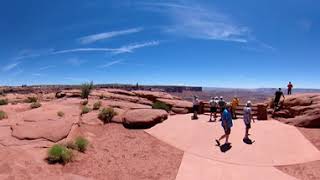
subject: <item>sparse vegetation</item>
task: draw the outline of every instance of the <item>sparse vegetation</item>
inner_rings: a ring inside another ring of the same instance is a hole
[[[69,149],[77,150],[77,147],[73,141],[69,141],[64,145]]]
[[[81,115],[84,114],[86,114],[90,112],[90,108],[87,106],[83,106],[82,108]]]
[[[93,88],[93,83],[92,81],[89,83],[85,83],[81,85],[81,98],[84,99],[88,99],[89,96],[91,91]]]
[[[105,123],[110,123],[113,117],[117,115],[117,114],[114,110],[113,108],[103,108],[100,112],[98,116],[98,118],[104,122]]]
[[[51,147],[48,152],[48,158],[47,158],[49,163],[60,163],[65,164],[71,161],[72,159],[73,153],[72,155],[72,150],[71,150],[64,146],[59,144],[56,144]]]
[[[101,104],[101,101],[97,101],[99,102],[94,103],[93,108],[93,110],[99,110],[101,106],[102,102]]]
[[[30,96],[32,97],[26,97],[28,98],[24,101],[27,103],[34,103],[38,101],[38,98],[34,96]]]
[[[89,142],[86,138],[82,137],[78,137],[77,139],[76,137],[75,143],[74,143],[78,151],[83,152],[85,152],[89,143]]]
[[[2,120],[8,118],[7,114],[3,111],[1,109],[0,112],[0,120]]]
[[[8,103],[8,99],[0,99],[0,105],[7,105]]]
[[[162,102],[158,101],[157,101],[153,103],[152,106],[153,109],[162,109],[167,111],[168,113],[171,109],[172,108],[168,105]]]
[[[32,103],[31,103],[30,107],[33,109],[41,107],[41,104],[38,102],[34,102]]]
[[[57,115],[60,117],[64,117],[65,114],[63,113],[65,112],[59,111],[58,110]]]
[[[80,102],[82,106],[83,105],[87,105],[88,104],[88,100],[85,100]]]
[[[99,99],[104,99],[104,94],[100,94],[99,97]]]

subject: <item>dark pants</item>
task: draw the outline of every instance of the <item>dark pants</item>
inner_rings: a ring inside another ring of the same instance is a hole
[[[288,95],[291,95],[292,93],[292,89],[288,89]]]

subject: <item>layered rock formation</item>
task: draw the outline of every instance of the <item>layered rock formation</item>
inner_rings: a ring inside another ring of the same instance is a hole
[[[320,94],[306,93],[308,94],[299,94],[288,96],[287,96],[282,105],[282,106],[281,110],[273,113],[273,117],[285,123],[290,124],[301,127],[314,128],[320,128]]]

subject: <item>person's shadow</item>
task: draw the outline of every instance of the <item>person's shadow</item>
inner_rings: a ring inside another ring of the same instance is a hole
[[[251,145],[256,141],[249,139],[251,138],[247,138],[243,139],[243,142],[249,145]]]
[[[231,143],[226,143],[220,146],[221,153],[222,152],[224,153],[230,150],[232,148]]]

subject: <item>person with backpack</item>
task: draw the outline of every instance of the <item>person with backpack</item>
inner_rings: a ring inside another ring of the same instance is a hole
[[[236,96],[235,95],[232,101],[232,117],[233,119],[237,119],[236,112],[237,106],[239,106],[240,101],[238,97]]]
[[[210,108],[210,117],[209,122],[212,122],[212,115],[213,117],[214,115],[214,119],[213,123],[214,121],[215,122],[217,117],[216,115],[219,105],[219,100],[217,96],[214,98],[212,97],[210,101],[209,100]]]
[[[248,139],[249,139],[249,130],[251,127],[251,121],[255,122],[252,115],[251,102],[252,101],[248,101],[246,104],[246,105],[243,110],[244,112],[243,118],[245,126],[245,132],[244,141]]]
[[[233,125],[231,113],[231,105],[229,102],[226,106],[225,110],[224,108],[221,124],[224,130],[224,135],[223,135],[218,139],[216,139],[216,142],[219,147],[220,145],[220,141],[225,138],[226,139],[225,142],[226,145],[229,145],[229,136],[231,132],[231,128]]]

